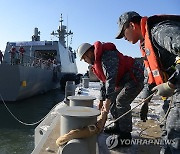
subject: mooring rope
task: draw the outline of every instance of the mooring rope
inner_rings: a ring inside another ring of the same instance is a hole
[[[155,90],[155,92],[151,94],[151,95],[144,99],[144,100],[134,107],[126,112],[122,115],[117,118],[109,123],[109,124],[104,127],[105,128],[106,128],[111,125],[111,124],[116,122],[120,119],[126,115],[139,106],[143,103],[147,101],[149,99],[153,97],[153,96],[156,92]],[[145,130],[156,127],[162,124],[166,119],[168,115],[171,108],[172,100],[173,102],[172,96],[171,99],[168,110],[167,111],[162,120],[157,124],[153,126],[150,126],[142,130],[141,131],[139,134],[139,135],[141,138],[143,134],[142,134]],[[147,134],[146,136],[148,136]]]
[[[20,123],[27,126],[32,126],[37,124],[44,120],[49,114],[48,114],[44,117],[38,121],[37,122],[29,123],[24,122],[18,119],[11,111],[6,104],[1,94],[0,95],[1,99],[4,105],[13,118],[16,120]],[[53,108],[50,110],[51,111],[55,108]],[[51,112],[49,112],[49,113],[50,113]]]
[[[149,99],[153,97],[153,96],[156,92],[155,90],[155,92],[151,94],[151,95],[144,99],[144,100],[134,107],[126,112],[122,115],[117,118],[109,123],[109,124],[105,126],[105,128],[111,125],[111,124],[116,122],[123,117],[129,113],[136,108]]]

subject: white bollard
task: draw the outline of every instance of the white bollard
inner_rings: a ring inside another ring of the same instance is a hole
[[[74,106],[70,106],[72,107],[65,107],[60,109],[59,112],[61,116],[60,134],[61,136],[67,133],[73,129],[83,128],[83,127],[94,124],[97,122],[97,117],[100,113],[100,111],[96,109],[88,107]],[[97,136],[95,135],[92,136],[87,138],[79,139],[75,140],[77,141],[69,141],[65,146],[61,147],[60,154],[73,154],[77,153],[79,154],[84,154],[83,151],[89,151],[89,154],[96,154],[96,146]],[[81,150],[76,148],[72,149],[72,147],[76,147],[71,144],[78,144],[79,149],[81,146],[82,148]],[[71,146],[71,151],[67,150],[68,149],[68,144],[70,148]],[[68,153],[65,153],[65,151],[68,151]],[[66,150],[62,150],[65,148]],[[85,147],[84,145],[85,143]],[[82,153],[81,152],[82,150]]]
[[[82,84],[83,88],[89,88],[89,83],[90,79],[88,78],[82,78]]]
[[[70,106],[82,106],[89,107],[93,107],[94,100],[97,98],[90,96],[85,96],[81,95],[83,96],[68,96],[67,98],[70,100],[69,105]]]
[[[74,81],[68,81],[66,82],[65,91],[65,101],[70,101],[66,98],[69,96],[71,96],[75,95],[75,92],[76,86]]]

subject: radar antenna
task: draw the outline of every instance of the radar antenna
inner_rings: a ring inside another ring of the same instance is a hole
[[[59,23],[60,21],[60,27],[59,25],[57,30],[52,32],[51,35],[58,37],[59,41],[65,48],[68,47],[68,36],[73,35],[73,33],[70,29],[70,31],[68,31],[66,26],[64,25],[63,24],[62,14],[61,15]],[[66,44],[65,37],[67,40],[67,46]]]

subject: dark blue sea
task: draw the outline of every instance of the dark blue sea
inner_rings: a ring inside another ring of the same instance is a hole
[[[12,117],[12,116],[7,110],[1,100],[0,101],[0,154],[31,154],[34,148],[34,131],[35,127],[39,124],[37,124],[33,126],[27,126],[20,123]],[[33,123],[43,118],[53,107],[64,99],[64,93],[61,89],[57,89],[48,92],[44,94],[38,95],[24,100],[13,102],[6,102],[6,104],[12,113],[20,120],[26,123]]]

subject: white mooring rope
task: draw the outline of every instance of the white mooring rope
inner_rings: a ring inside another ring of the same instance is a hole
[[[35,125],[39,123],[45,119],[48,115],[48,114],[44,117],[38,121],[33,123],[27,123],[20,120],[13,114],[6,104],[1,94],[0,95],[1,99],[4,105],[8,111],[12,116],[12,117],[20,123],[24,125],[31,126]]]

